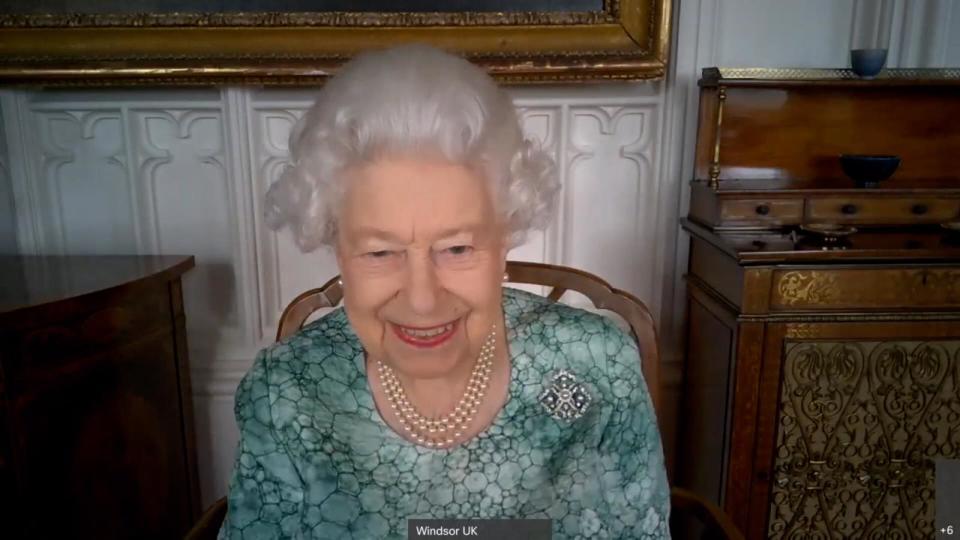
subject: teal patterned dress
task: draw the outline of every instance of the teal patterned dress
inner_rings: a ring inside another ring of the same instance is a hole
[[[262,351],[237,390],[235,411],[241,437],[228,497],[228,514],[219,536],[223,539],[300,538],[345,539],[406,538],[408,518],[551,518],[555,539],[580,538],[668,539],[669,494],[658,427],[632,337],[601,316],[553,302],[523,291],[504,289],[503,305],[512,365],[509,400],[488,429],[462,445],[446,450],[427,449],[406,441],[387,426],[377,412],[365,375],[364,352],[342,308],[305,326],[299,333]],[[591,399],[581,417],[574,420],[559,419],[541,399],[564,369]]]

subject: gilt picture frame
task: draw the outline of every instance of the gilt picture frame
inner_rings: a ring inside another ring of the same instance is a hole
[[[8,0],[0,10],[0,85],[83,86],[252,84],[259,85],[311,85],[320,83],[356,52],[408,42],[424,42],[459,53],[487,68],[495,78],[508,83],[538,83],[661,78],[666,73],[669,45],[671,0],[271,0],[111,0],[90,3],[86,11],[77,12],[85,2],[58,0]],[[274,11],[257,11],[261,5]],[[392,11],[377,11],[388,5]]]

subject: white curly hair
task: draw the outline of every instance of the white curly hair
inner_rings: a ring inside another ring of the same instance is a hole
[[[345,190],[343,171],[387,156],[437,157],[478,170],[491,184],[497,210],[508,230],[510,248],[522,243],[530,229],[546,227],[555,207],[559,187],[552,158],[534,142],[523,138],[517,113],[509,96],[482,69],[457,56],[423,45],[404,45],[385,50],[361,54],[349,62],[322,89],[315,104],[295,126],[290,137],[291,164],[266,193],[266,222],[274,229],[289,226],[300,249],[305,252],[336,243],[338,212]]]

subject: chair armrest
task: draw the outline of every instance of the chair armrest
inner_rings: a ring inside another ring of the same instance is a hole
[[[671,507],[695,514],[708,529],[720,534],[724,538],[734,540],[744,540],[744,536],[734,524],[730,517],[723,512],[718,506],[693,492],[682,488],[671,487]]]
[[[184,538],[184,540],[215,540],[226,515],[227,511],[227,497],[222,497],[205,510],[201,517]]]

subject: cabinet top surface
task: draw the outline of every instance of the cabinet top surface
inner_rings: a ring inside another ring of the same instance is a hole
[[[681,222],[687,231],[717,247],[742,264],[775,264],[779,263],[840,264],[864,261],[881,262],[886,261],[897,264],[915,262],[960,262],[960,234],[933,227],[863,228],[824,249],[823,237],[794,228],[765,231],[732,231],[716,232],[684,218]]]
[[[124,255],[89,256],[15,256],[1,255],[0,260],[0,315],[21,309],[60,301],[96,292],[123,287],[130,287],[175,279],[195,265],[193,256],[171,255],[167,256],[149,255],[138,256]]]

